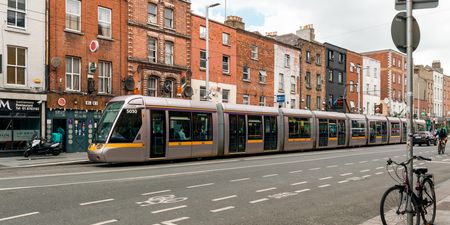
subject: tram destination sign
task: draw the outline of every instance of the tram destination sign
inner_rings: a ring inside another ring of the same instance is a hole
[[[439,2],[438,0],[413,0],[413,9],[422,9],[435,8],[438,6]],[[398,11],[405,11],[406,9],[406,4],[407,0],[395,0],[395,9]]]

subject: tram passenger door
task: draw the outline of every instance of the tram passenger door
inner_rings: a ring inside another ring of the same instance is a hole
[[[150,158],[161,158],[166,156],[166,126],[165,128],[166,120],[165,111],[158,111],[155,110],[151,111],[151,125],[150,132],[151,130],[150,151]]]
[[[326,119],[319,119],[319,147],[324,147],[328,146],[329,131],[328,128],[328,120]]]
[[[381,122],[381,131],[382,139],[382,143],[386,143],[387,141],[387,131],[388,133],[387,126],[387,122]]]
[[[370,136],[369,143],[376,143],[376,123],[374,122],[370,122],[370,124],[369,128],[370,134],[369,134]]]
[[[246,151],[246,129],[245,116],[243,115],[229,115],[229,153],[242,153]]]
[[[277,148],[277,118],[273,116],[265,116],[264,119],[264,150],[276,150]]]
[[[346,137],[346,130],[345,121],[343,120],[338,120],[338,145],[343,146],[341,145],[345,145]]]

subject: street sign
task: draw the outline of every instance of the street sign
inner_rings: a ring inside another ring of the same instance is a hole
[[[284,103],[285,101],[285,95],[277,95],[277,103]]]
[[[404,53],[407,53],[407,21],[406,12],[399,12],[394,18],[391,27],[391,34],[393,41],[396,46],[398,50]],[[420,42],[420,29],[418,24],[415,18],[413,17],[412,41],[412,43],[413,52],[416,48],[417,48]]]
[[[438,0],[413,0],[413,9],[419,9],[436,8],[438,5]],[[406,9],[406,4],[407,0],[396,0],[395,3],[395,9],[398,11],[405,11]]]

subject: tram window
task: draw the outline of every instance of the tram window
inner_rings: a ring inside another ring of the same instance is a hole
[[[289,120],[289,138],[310,138],[311,136],[311,128],[309,119],[305,118],[299,118],[289,117],[288,122]]]
[[[400,124],[398,123],[391,123],[391,136],[400,136],[401,132],[400,131]]]
[[[108,104],[103,114],[98,126],[94,140],[95,143],[105,143],[111,129],[116,118],[120,111],[120,110],[124,103],[123,101],[119,102],[113,102]]]
[[[180,141],[191,140],[191,113],[189,112],[179,112],[171,111],[173,112],[169,112],[170,122],[170,128],[169,133],[170,133],[169,137],[169,141]]]
[[[248,139],[251,140],[261,140],[262,138],[262,117],[260,116],[248,116]]]
[[[376,122],[376,136],[382,136],[382,126],[381,122]]]
[[[208,113],[193,113],[193,140],[198,141],[211,141],[212,139],[212,114]]]
[[[117,121],[110,139],[109,142],[112,143],[131,143],[135,140],[142,125],[142,118],[141,109],[123,109]]]
[[[330,138],[334,138],[337,137],[337,129],[336,120],[329,120],[329,136]]]
[[[416,131],[426,131],[425,126],[424,124],[417,124]]]
[[[352,120],[352,137],[364,137],[365,135],[365,123],[364,121]]]
[[[383,136],[386,136],[387,134],[387,122],[381,122],[381,132]]]

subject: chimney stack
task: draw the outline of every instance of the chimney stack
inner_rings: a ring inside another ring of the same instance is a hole
[[[440,72],[441,73],[443,73],[443,67],[442,69],[440,60],[433,60],[432,64],[432,68]]]
[[[300,28],[296,33],[297,36],[303,39],[310,41],[315,41],[315,31],[313,27],[313,24],[307,24],[309,25],[301,26],[300,27]]]
[[[245,30],[245,23],[244,23],[242,18],[237,16],[227,16],[227,18],[225,22],[226,25],[233,27],[238,29]]]

